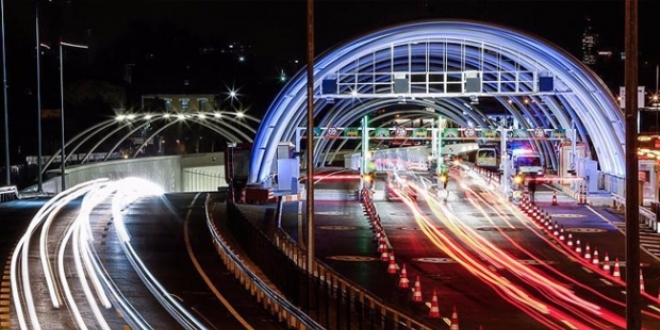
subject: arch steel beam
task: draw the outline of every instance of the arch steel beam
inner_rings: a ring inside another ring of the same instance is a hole
[[[528,34],[495,25],[479,23],[448,20],[444,21],[422,22],[392,27],[359,38],[325,53],[320,56],[314,68],[315,90],[319,91],[323,80],[342,71],[357,68],[366,72],[370,70],[369,62],[395,62],[394,58],[405,52],[407,46],[409,55],[423,58],[430,48],[436,47],[432,43],[445,43],[447,56],[452,58],[447,65],[473,67],[477,63],[486,63],[480,67],[503,67],[500,59],[506,59],[511,65],[539,73],[546,73],[554,77],[555,91],[544,94],[555,99],[547,109],[561,122],[568,118],[575,122],[582,138],[588,136],[598,152],[602,170],[617,175],[624,175],[623,141],[625,130],[622,114],[607,87],[587,68],[569,54],[548,42]],[[304,109],[306,78],[300,73],[290,81],[272,103],[261,124],[255,141],[250,169],[250,182],[257,182],[267,176],[273,161],[277,144],[286,136],[291,136],[289,123],[297,122],[296,117]],[[317,98],[316,116],[328,101]],[[416,43],[428,43],[426,47],[412,45]],[[397,65],[406,62],[402,59],[396,61]],[[477,50],[479,46],[482,50],[480,55]]]

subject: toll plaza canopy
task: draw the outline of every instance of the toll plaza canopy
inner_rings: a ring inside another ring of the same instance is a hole
[[[625,176],[625,121],[615,99],[603,82],[588,68],[567,52],[541,38],[506,27],[474,21],[442,20],[411,23],[383,29],[348,42],[322,54],[314,62],[314,114],[316,126],[322,127],[347,125],[378,109],[405,102],[436,111],[464,126],[471,120],[478,125],[483,122],[478,111],[465,102],[472,98],[491,97],[495,99],[527,128],[533,127],[576,129],[576,139],[591,145],[597,156],[601,172],[621,177]],[[306,70],[301,70],[281,91],[272,103],[261,123],[254,142],[250,167],[250,182],[260,182],[268,178],[274,167],[277,145],[282,141],[292,142],[296,137],[296,128],[305,126],[307,113]]]

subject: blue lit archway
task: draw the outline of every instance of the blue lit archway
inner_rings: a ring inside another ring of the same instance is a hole
[[[624,147],[625,122],[613,96],[595,74],[569,54],[551,43],[525,33],[500,26],[476,22],[446,20],[415,23],[388,28],[356,39],[323,54],[316,61],[314,70],[315,118],[322,118],[320,126],[346,121],[366,115],[374,109],[367,104],[375,101],[392,104],[403,102],[432,102],[436,108],[455,108],[457,104],[465,104],[467,111],[473,110],[465,102],[471,97],[492,97],[512,113],[520,112],[527,121],[522,125],[531,128],[542,123],[547,128],[577,128],[578,140],[592,143],[602,172],[618,176],[625,175]],[[259,182],[269,176],[273,168],[278,142],[293,141],[296,127],[306,126],[306,76],[304,70],[290,80],[270,106],[256,136],[250,170],[250,182]],[[466,87],[467,78],[479,77],[478,88]],[[522,97],[531,99],[531,104],[522,106],[520,101]],[[328,111],[335,111],[335,115],[327,115]],[[331,117],[334,122],[324,121]]]

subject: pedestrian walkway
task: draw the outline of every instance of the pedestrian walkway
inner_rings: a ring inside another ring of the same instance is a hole
[[[640,224],[640,246],[644,249],[650,254],[660,259],[660,234],[655,232],[652,228],[644,224]],[[616,222],[615,225],[618,229],[624,231],[626,227],[625,222]]]

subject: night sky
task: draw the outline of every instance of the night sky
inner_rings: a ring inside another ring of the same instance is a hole
[[[68,1],[41,2],[41,41],[54,44],[61,33],[66,40],[77,41],[84,39],[93,41],[87,60],[92,62],[84,70],[95,70],[97,79],[102,79],[103,70],[93,67],[100,64],[95,60],[130,53],[122,43],[132,36],[138,38],[141,30],[157,30],[168,25],[187,36],[203,40],[237,41],[250,46],[262,63],[276,63],[296,58],[304,63],[306,51],[306,0],[274,1],[164,1],[160,0],[122,1],[75,0]],[[455,19],[469,19],[501,24],[537,35],[579,56],[581,37],[586,25],[584,17],[591,16],[591,24],[600,37],[600,45],[621,53],[623,47],[625,1],[621,0],[599,1],[584,0],[572,1],[434,1],[412,0],[386,1],[334,1],[316,0],[316,54],[359,36],[384,27],[418,20],[450,18]],[[34,54],[34,2],[26,0],[5,0],[8,69],[10,140],[13,158],[33,154],[36,125],[36,69]],[[660,0],[639,0],[641,69],[640,82],[654,89],[655,65],[660,62],[660,40],[656,39],[660,28]],[[58,76],[57,65],[45,58],[42,63],[44,108],[57,106],[58,86],[53,78]],[[83,74],[73,64],[69,77]],[[256,112],[263,112],[268,104],[262,102]],[[270,99],[275,96],[269,91],[262,98]],[[17,140],[23,143],[19,156]],[[258,70],[272,70],[266,66]]]

